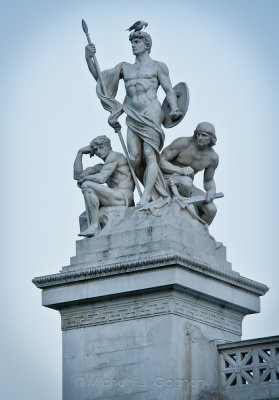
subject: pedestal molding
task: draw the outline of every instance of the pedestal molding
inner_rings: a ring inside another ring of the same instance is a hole
[[[123,262],[78,270],[69,272],[63,272],[56,274],[48,275],[34,278],[32,282],[39,288],[45,288],[54,286],[95,279],[112,275],[122,274],[134,272],[139,272],[143,270],[175,266],[189,269],[228,283],[261,296],[265,294],[268,290],[267,286],[244,277],[243,277],[236,273],[222,270],[221,268],[214,267],[209,264],[195,260],[192,258],[177,254],[159,256],[142,260],[127,262]]]
[[[99,305],[93,304],[88,308],[83,307],[72,309],[68,307],[61,310],[61,326],[62,330],[76,329],[99,325],[108,324],[125,321],[159,316],[162,315],[172,314],[209,325],[238,335],[242,335],[242,323],[243,315],[233,317],[227,313],[216,310],[175,296],[162,296],[145,300],[129,301],[119,303],[121,304],[107,305]]]

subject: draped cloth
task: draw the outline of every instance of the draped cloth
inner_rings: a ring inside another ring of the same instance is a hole
[[[108,120],[109,125],[113,127],[114,129],[119,130],[121,129],[121,125],[117,120],[121,115],[124,112],[122,104],[115,99],[117,93],[120,76],[123,63],[119,63],[115,68],[101,72],[104,84],[106,88],[106,96],[98,78],[97,83],[96,92],[105,110],[109,111],[110,113]]]
[[[96,92],[105,110],[109,111],[110,113],[108,120],[109,125],[113,127],[116,131],[122,129],[118,119],[123,112],[127,114],[126,121],[127,126],[139,137],[145,142],[149,144],[155,150],[158,166],[160,163],[160,152],[163,146],[165,137],[164,132],[160,126],[147,116],[138,112],[128,105],[125,97],[123,105],[115,99],[121,74],[122,67],[124,63],[122,62],[112,69],[103,71],[102,76],[106,90],[106,96],[98,79],[97,83]],[[158,175],[152,193],[152,200],[158,199],[161,197],[168,198],[167,186],[162,173],[159,167]],[[141,162],[146,166],[145,158]],[[145,175],[142,182],[145,184]]]

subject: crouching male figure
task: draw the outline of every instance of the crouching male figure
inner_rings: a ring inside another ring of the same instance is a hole
[[[109,137],[104,136],[98,136],[90,142],[90,145],[82,148],[78,151],[74,164],[74,177],[82,191],[84,196],[86,212],[88,224],[88,229],[80,233],[79,236],[91,237],[98,233],[100,229],[99,224],[99,207],[122,206],[130,206],[134,204],[133,196],[134,184],[128,165],[126,158],[123,154],[113,151],[111,147],[111,143]],[[95,165],[84,170],[82,159],[84,154],[96,155],[104,161],[104,163]],[[105,187],[104,183],[108,184]]]
[[[216,189],[214,179],[214,174],[219,162],[218,155],[212,148],[215,144],[217,140],[214,127],[211,123],[205,122],[197,124],[193,137],[181,137],[175,140],[168,146],[164,149],[161,155],[161,168],[167,181],[171,179],[177,188],[179,195],[186,197],[194,196],[204,194],[204,192],[193,185],[194,175],[198,172],[204,170],[204,188],[206,192],[206,198],[205,202],[197,205],[196,209],[200,218],[201,218],[209,225],[213,220],[216,214],[217,210],[213,200],[216,193]]]

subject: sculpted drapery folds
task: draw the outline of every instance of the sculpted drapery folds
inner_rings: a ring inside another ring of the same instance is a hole
[[[86,59],[90,71],[97,81],[97,94],[101,101],[104,108],[110,112],[109,123],[116,131],[120,129],[120,125],[117,119],[122,113],[126,112],[127,136],[127,142],[132,165],[138,178],[144,185],[144,192],[139,204],[145,204],[154,199],[168,196],[165,181],[159,166],[159,155],[164,143],[164,133],[161,127],[163,116],[161,105],[157,97],[157,91],[160,84],[166,94],[171,110],[171,119],[176,120],[182,116],[177,104],[177,98],[172,88],[167,67],[164,63],[153,60],[149,55],[152,43],[150,35],[142,31],[130,34],[130,40],[132,44],[132,49],[136,59],[134,64],[122,62],[112,69],[101,72],[106,89],[106,96],[100,82],[92,57],[95,52],[95,46],[91,44],[86,47]],[[120,78],[124,80],[126,92],[126,96],[122,105],[115,98]]]

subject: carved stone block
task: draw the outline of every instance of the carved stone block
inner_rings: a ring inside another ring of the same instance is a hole
[[[76,256],[71,258],[70,265],[63,267],[60,273],[34,279],[34,283],[43,290],[43,305],[58,310],[61,314],[63,338],[63,400],[69,400],[132,400],[197,400],[214,397],[218,382],[218,359],[217,344],[239,340],[241,335],[243,317],[250,313],[259,312],[259,297],[267,291],[266,286],[243,277],[233,271],[226,259],[224,246],[213,239],[204,226],[173,204],[160,216],[148,215],[135,207],[113,207],[102,210],[100,217],[106,224],[98,236],[77,241]]]

